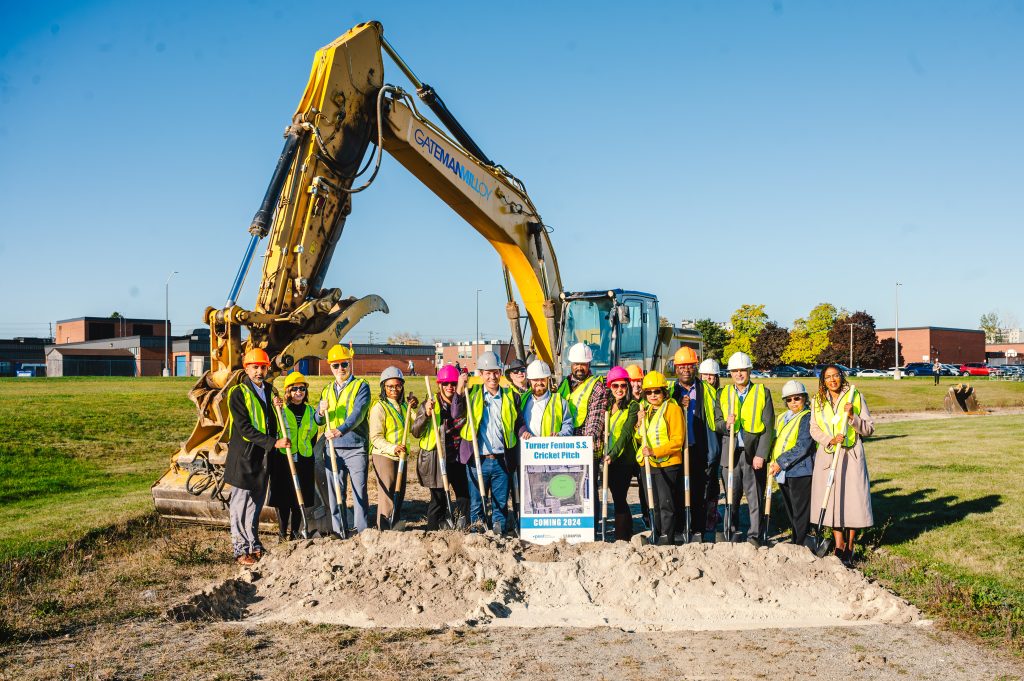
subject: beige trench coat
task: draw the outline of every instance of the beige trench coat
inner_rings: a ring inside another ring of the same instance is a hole
[[[862,393],[859,393],[861,413],[852,415],[848,426],[857,434],[853,447],[847,450],[840,447],[834,483],[823,524],[828,527],[853,529],[870,527],[874,524],[870,492],[870,482],[862,438],[872,435],[874,431],[873,421]],[[817,419],[812,411],[810,434],[818,444],[814,462],[810,509],[812,522],[816,523],[819,516],[833,456],[824,449],[832,437],[819,427]]]

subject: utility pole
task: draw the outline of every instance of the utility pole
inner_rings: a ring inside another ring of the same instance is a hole
[[[479,295],[482,290],[477,288],[476,293],[476,327],[474,345],[474,370],[476,370],[476,365],[478,361],[480,339],[479,324]]]
[[[853,338],[853,329],[856,324],[851,322],[847,323],[849,327],[850,335],[850,356],[848,368],[853,369],[854,365]]]
[[[169,275],[165,283],[165,327],[164,331],[165,337],[165,361],[163,371],[164,376],[171,376],[169,365],[169,340],[170,336],[169,321],[169,283],[171,279],[179,271],[172,271]]]
[[[901,375],[899,357],[898,325],[899,315],[899,288],[901,284],[900,282],[896,282],[895,297],[895,314],[894,337],[894,351],[895,359],[894,380],[901,380]]]

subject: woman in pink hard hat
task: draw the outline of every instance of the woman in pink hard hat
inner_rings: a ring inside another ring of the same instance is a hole
[[[616,365],[607,373],[606,382],[609,390],[608,409],[608,447],[604,457],[608,464],[608,485],[613,499],[615,540],[629,540],[632,536],[632,513],[626,498],[632,478],[638,473],[639,467],[636,461],[636,442],[634,438],[638,416],[639,403],[634,397],[630,384],[630,376],[626,369]]]
[[[444,488],[435,448],[436,439],[435,424],[443,435],[443,439],[448,481],[455,495],[454,514],[457,529],[465,529],[469,513],[469,491],[465,465],[460,462],[458,456],[461,443],[460,431],[465,421],[465,417],[454,418],[451,411],[452,399],[461,373],[455,366],[445,365],[437,372],[437,391],[433,400],[427,400],[418,409],[410,428],[411,435],[420,439],[421,452],[417,462],[417,473],[421,483],[430,490],[431,496],[427,511],[427,530],[439,530],[447,512],[446,496],[449,492]]]

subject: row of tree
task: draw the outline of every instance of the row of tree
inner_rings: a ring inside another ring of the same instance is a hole
[[[732,330],[728,331],[709,319],[698,320],[694,325],[704,338],[705,356],[721,360],[740,350],[750,355],[757,368],[768,368],[783,364],[813,365],[833,362],[845,365],[851,363],[851,339],[853,366],[864,368],[887,368],[894,364],[896,351],[893,339],[877,340],[874,318],[865,311],[847,312],[827,303],[820,303],[811,310],[807,317],[794,320],[792,328],[786,328],[769,319],[764,305],[743,305],[733,313],[730,319]],[[901,346],[899,364],[903,363]]]

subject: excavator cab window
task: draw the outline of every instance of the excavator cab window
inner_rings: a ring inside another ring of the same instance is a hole
[[[564,318],[564,332],[562,336],[562,356],[566,358],[563,363],[563,372],[567,373],[569,368],[567,358],[569,348],[577,342],[583,342],[588,344],[593,353],[592,371],[599,374],[604,373],[611,367],[612,355],[611,339],[613,302],[611,298],[603,297],[592,299],[579,299],[571,300],[567,303]]]

